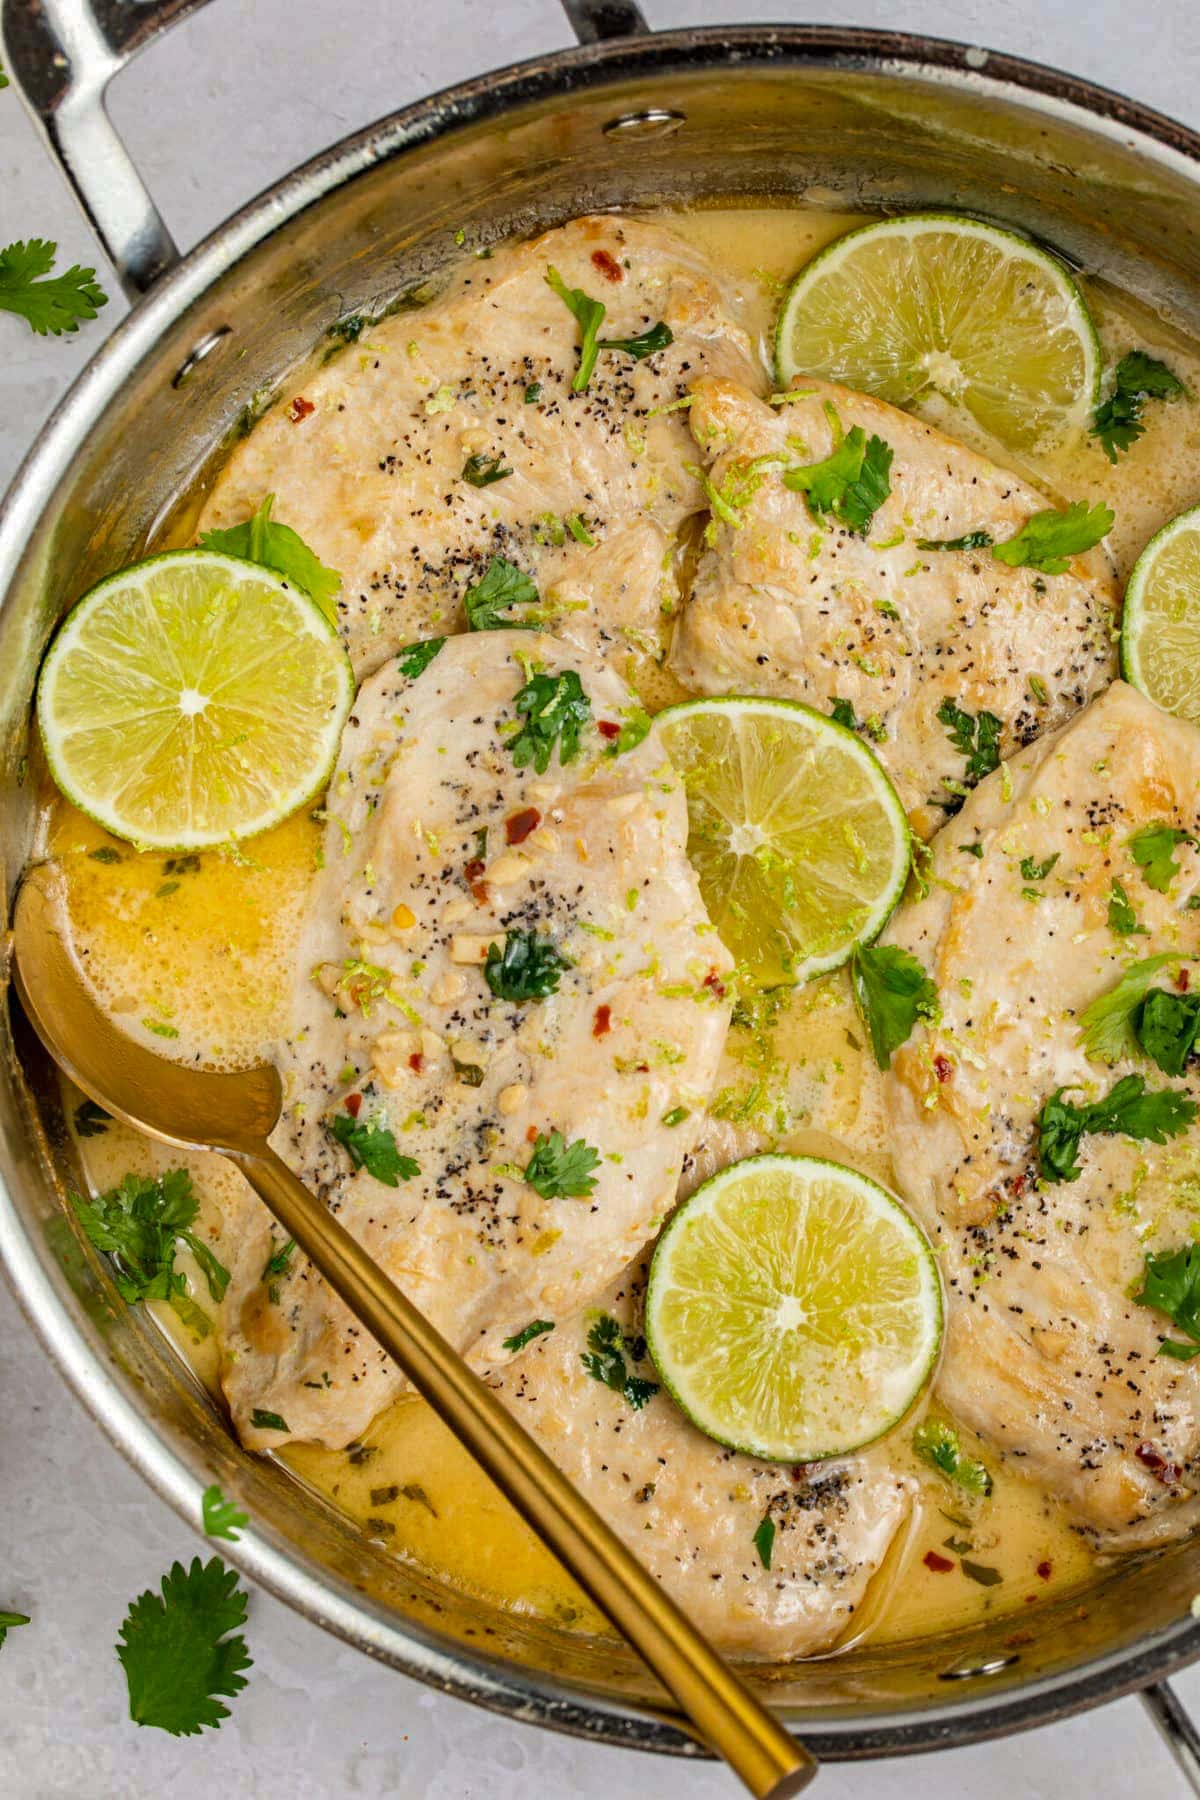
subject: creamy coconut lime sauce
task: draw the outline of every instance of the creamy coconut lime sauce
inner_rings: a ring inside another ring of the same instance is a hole
[[[99,995],[119,1022],[151,1035],[167,1056],[233,1067],[266,1058],[283,1030],[296,948],[320,852],[321,824],[303,813],[231,854],[145,855],[113,839],[49,789],[41,850],[62,869],[75,946]],[[585,1632],[607,1627],[422,1401],[407,1397],[389,1407],[348,1452],[297,1443],[278,1454],[289,1473],[329,1498],[386,1550],[516,1610],[544,1614]],[[964,1434],[964,1446],[995,1470],[995,1492],[982,1504],[930,1474],[911,1455],[908,1424],[894,1435],[896,1461],[922,1482],[910,1530],[901,1533],[843,1642],[864,1634],[899,1640],[993,1616],[1017,1615],[1085,1581],[1096,1558],[1054,1501]],[[713,1154],[720,1160],[723,1131],[736,1147],[828,1150],[847,1141],[864,1148],[843,1157],[887,1182],[878,1076],[867,1054],[844,974],[817,981],[753,1024],[734,1028],[714,1112]],[[1117,511],[1111,546],[1122,582],[1136,554],[1162,522],[1195,501],[1200,409],[1187,399],[1146,408],[1144,438],[1115,469],[1092,439],[1061,455],[1014,465],[1049,495],[1106,497]],[[863,220],[835,213],[748,207],[662,214],[663,220],[709,255],[735,286],[741,321],[765,355],[782,284],[817,248]],[[148,1172],[187,1163],[202,1201],[202,1220],[234,1205],[241,1178],[217,1157],[169,1154],[114,1123],[78,1143],[88,1182],[99,1192],[130,1170]],[[1139,306],[1084,279],[1109,364],[1134,345],[1164,358],[1194,394],[1200,390],[1200,349]],[[219,1394],[215,1340],[196,1344],[168,1308],[154,1309],[203,1383]],[[652,709],[687,696],[673,677],[644,656],[633,671],[642,699]],[[956,416],[934,421],[1001,461],[1009,460]],[[183,506],[165,543],[188,541]]]

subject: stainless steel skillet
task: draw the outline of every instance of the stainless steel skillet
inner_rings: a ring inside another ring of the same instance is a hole
[[[581,47],[464,84],[393,116],[317,158],[246,208],[182,261],[101,109],[107,78],[198,0],[5,0],[5,61],[65,165],[128,292],[146,296],[97,355],[34,448],[0,515],[0,847],[10,890],[32,840],[39,788],[26,730],[34,670],[55,618],[95,577],[131,557],[228,435],[339,316],[384,300],[437,268],[456,227],[478,243],[595,207],[767,194],[831,206],[975,208],[1032,230],[1192,330],[1200,330],[1200,141],[1184,128],[1070,77],[976,50],[892,34],[800,26],[645,34],[635,7],[573,0]],[[201,1488],[213,1477],[241,1498],[257,1523],[236,1553],[246,1572],[368,1652],[437,1686],[523,1719],[611,1741],[682,1754],[695,1748],[654,1716],[655,1697],[630,1657],[555,1625],[496,1613],[383,1556],[313,1496],[234,1445],[222,1420],[75,1239],[60,1202],[72,1161],[53,1087],[17,1019],[0,1068],[0,1252],[31,1319],[73,1385],[125,1453],[182,1512],[196,1520]],[[1157,1681],[1200,1654],[1189,1602],[1200,1586],[1200,1550],[1186,1544],[1100,1574],[1086,1594],[954,1637],[762,1672],[774,1699],[820,1755],[864,1758],[957,1743],[1041,1723]],[[1159,1687],[1158,1715],[1184,1730]]]

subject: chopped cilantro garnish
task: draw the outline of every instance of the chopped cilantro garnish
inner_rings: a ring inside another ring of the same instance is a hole
[[[642,743],[650,731],[653,722],[649,714],[642,707],[635,706],[625,710],[622,714],[620,729],[616,737],[608,742],[605,754],[615,757],[629,752]]]
[[[851,977],[856,1005],[869,1034],[875,1061],[882,1070],[890,1066],[892,1053],[907,1041],[919,1019],[933,1020],[939,1016],[937,988],[915,956],[895,945],[856,945],[851,961]]]
[[[666,348],[674,341],[672,330],[661,320],[637,336],[629,338],[605,338],[599,340],[599,349],[624,352],[637,360],[641,360]]]
[[[1185,1344],[1171,1339],[1164,1340],[1158,1353],[1184,1362],[1200,1354],[1200,1244],[1193,1243],[1179,1250],[1145,1254],[1142,1289],[1134,1297],[1137,1303],[1164,1313],[1191,1342]]]
[[[1133,1016],[1133,1029],[1141,1048],[1149,1059],[1168,1075],[1181,1076],[1194,1051],[1200,1030],[1200,994],[1180,993],[1152,987]]]
[[[336,598],[342,586],[342,575],[322,564],[316,555],[294,530],[270,519],[275,495],[267,494],[251,519],[229,529],[208,531],[200,537],[200,548],[240,558],[270,569],[303,590],[331,623],[337,622]]]
[[[568,1145],[561,1131],[552,1130],[549,1134],[539,1133],[534,1142],[532,1155],[523,1172],[523,1178],[544,1199],[568,1197],[581,1198],[590,1196],[596,1185],[596,1177],[592,1172],[601,1164],[598,1151],[581,1138]]]
[[[786,488],[803,492],[814,518],[829,513],[854,534],[865,535],[877,510],[890,495],[891,448],[876,435],[868,440],[862,427],[854,426],[845,434],[829,456],[809,466],[788,468],[782,478]]]
[[[1107,911],[1107,925],[1116,936],[1127,937],[1134,935],[1149,935],[1147,929],[1139,923],[1137,914],[1122,883],[1114,877],[1111,883]]]
[[[1114,521],[1113,510],[1104,502],[1090,507],[1084,502],[1072,502],[1064,510],[1050,509],[1033,514],[1013,537],[992,546],[992,556],[1010,566],[1034,568],[1045,574],[1057,575],[1068,571],[1071,559],[1097,545],[1111,528]]]
[[[1040,861],[1031,855],[1021,859],[1019,867],[1022,878],[1029,882],[1044,880],[1050,873],[1060,858],[1060,853],[1054,853]]]
[[[594,369],[600,348],[598,334],[606,314],[605,304],[589,296],[581,289],[569,287],[555,268],[550,265],[545,274],[546,282],[572,313],[580,327],[580,351],[579,364],[571,384],[573,391],[580,392],[586,389]]]
[[[537,673],[515,694],[513,706],[525,723],[508,741],[515,768],[522,768],[532,763],[538,774],[546,772],[557,743],[560,763],[564,765],[572,761],[579,751],[581,730],[592,718],[591,703],[575,671],[568,670],[558,676]]]
[[[982,1462],[963,1453],[957,1432],[947,1421],[931,1416],[921,1423],[914,1432],[912,1442],[917,1455],[956,1485],[982,1498],[990,1497],[993,1487],[992,1475]]]
[[[846,699],[835,696],[830,707],[830,716],[834,721],[848,730],[855,731],[859,730],[859,723],[856,719],[852,704]]]
[[[537,621],[511,617],[511,608],[519,606],[536,605],[540,598],[536,585],[528,574],[502,557],[492,556],[482,577],[466,589],[463,599],[469,630],[476,631],[504,628],[537,629]]]
[[[966,551],[992,547],[993,540],[989,532],[983,529],[975,529],[957,538],[943,539],[918,539],[918,548],[924,551]]]
[[[684,1122],[690,1115],[690,1109],[682,1106],[675,1106],[662,1115],[662,1124],[669,1128],[673,1128]]]
[[[290,1434],[290,1428],[282,1416],[273,1411],[261,1409],[254,1409],[251,1414],[251,1425],[257,1429],[274,1430]]]
[[[203,1273],[213,1301],[221,1301],[231,1277],[206,1243],[191,1230],[200,1208],[187,1170],[180,1168],[152,1178],[127,1174],[117,1186],[90,1200],[74,1193],[70,1198],[83,1229],[92,1244],[111,1258],[117,1289],[129,1304],[152,1299],[165,1300],[195,1335],[205,1337],[212,1326],[207,1314],[190,1298],[185,1275],[174,1267],[176,1245],[181,1242],[191,1251]]]
[[[761,1520],[752,1536],[752,1542],[764,1570],[770,1571],[776,1528],[773,1518],[768,1514]]]
[[[1142,871],[1145,881],[1155,891],[1167,893],[1180,868],[1174,859],[1174,850],[1183,843],[1198,847],[1200,842],[1193,834],[1160,821],[1156,821],[1142,828],[1127,840],[1127,846],[1134,861]]]
[[[98,309],[107,303],[107,296],[95,280],[95,270],[74,265],[59,275],[50,275],[58,245],[53,241],[35,238],[11,243],[0,250],[0,308],[24,318],[37,335],[75,333],[81,321],[95,319]]]
[[[482,488],[500,481],[512,475],[514,471],[511,466],[505,466],[502,454],[490,457],[480,452],[471,454],[466,458],[461,473],[461,479],[473,486]]]
[[[158,1727],[176,1736],[198,1734],[204,1726],[216,1728],[229,1714],[219,1697],[233,1698],[246,1684],[245,1670],[252,1665],[243,1637],[231,1634],[246,1622],[247,1595],[237,1587],[238,1575],[215,1556],[205,1565],[196,1557],[186,1571],[177,1561],[162,1579],[160,1594],[148,1589],[132,1602],[120,1630],[117,1652],[127,1679],[131,1717],[138,1725]]]
[[[951,793],[951,801],[941,803],[950,812],[957,811],[962,805],[964,793],[957,790],[972,788],[1000,765],[1000,742],[1003,726],[1001,719],[985,710],[974,716],[959,707],[947,697],[938,708],[937,719],[944,726],[953,746],[966,759],[962,782],[947,786]]]
[[[542,1319],[532,1321],[519,1332],[503,1341],[503,1348],[514,1353],[523,1349],[536,1338],[553,1331],[556,1322]]]
[[[496,997],[515,1003],[543,998],[557,991],[563,971],[571,966],[551,940],[539,938],[534,931],[508,929],[502,951],[496,944],[489,945],[484,970],[487,985]]]
[[[1082,1170],[1076,1160],[1082,1137],[1088,1134],[1122,1135],[1161,1144],[1185,1131],[1196,1115],[1198,1105],[1181,1089],[1147,1091],[1144,1077],[1131,1073],[1117,1082],[1108,1095],[1095,1102],[1077,1105],[1062,1098],[1068,1089],[1058,1088],[1043,1105],[1037,1119],[1039,1171],[1044,1180],[1055,1182],[1075,1180]]]
[[[1098,438],[1110,462],[1117,463],[1120,452],[1127,451],[1143,433],[1142,411],[1146,398],[1169,398],[1184,393],[1184,385],[1164,363],[1142,351],[1132,351],[1122,357],[1114,370],[1112,390],[1108,398],[1097,407],[1090,434]]]
[[[1166,952],[1142,960],[1131,965],[1112,988],[1103,993],[1086,1008],[1080,1019],[1080,1044],[1091,1059],[1111,1063],[1138,1056],[1139,1044],[1133,1028],[1133,1019],[1156,973],[1164,967],[1180,960],[1176,953]]]
[[[288,1239],[279,1249],[273,1249],[264,1266],[261,1279],[268,1285],[268,1299],[271,1304],[278,1304],[281,1290],[280,1284],[283,1277],[287,1272],[296,1247],[295,1241]]]
[[[419,677],[440,652],[447,640],[443,637],[437,637],[418,641],[402,646],[397,655],[398,665],[401,673],[408,679],[415,679]]]
[[[354,1168],[365,1168],[367,1173],[383,1184],[392,1187],[419,1174],[419,1165],[415,1159],[399,1152],[393,1132],[389,1128],[343,1113],[334,1117],[329,1128],[334,1138],[348,1153]]]
[[[635,1363],[641,1360],[644,1353],[643,1340],[633,1340],[623,1335],[618,1321],[609,1314],[601,1314],[593,1320],[587,1335],[588,1350],[580,1355],[584,1369],[592,1377],[623,1396],[633,1410],[640,1410],[659,1390],[659,1384],[631,1374],[626,1364],[625,1353]]]
[[[219,1485],[213,1484],[206,1489],[202,1497],[202,1520],[204,1532],[209,1536],[222,1538],[232,1542],[238,1542],[240,1529],[248,1524],[248,1515],[233,1502],[225,1500]]]

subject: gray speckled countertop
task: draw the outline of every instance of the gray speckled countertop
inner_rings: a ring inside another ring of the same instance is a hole
[[[504,1722],[380,1669],[261,1594],[253,1595],[248,1633],[256,1667],[221,1731],[183,1742],[129,1724],[113,1641],[128,1601],[198,1540],[123,1463],[63,1386],[0,1284],[0,1604],[31,1612],[34,1624],[11,1635],[0,1659],[0,1794],[18,1800],[131,1800],[169,1790],[174,1800],[372,1797],[443,1800],[642,1797],[668,1791],[706,1800],[736,1792],[724,1773],[597,1748]],[[144,57],[115,84],[112,111],[180,243],[187,247],[251,194],[338,137],[445,83],[570,41],[557,0],[444,0],[437,6],[357,0],[218,0]],[[1199,122],[1200,12],[1186,0],[1131,7],[1126,0],[862,0],[849,7],[756,0],[644,0],[654,26],[797,16],[932,32],[1034,57],[1107,83],[1195,124]],[[1047,1800],[1082,1791],[1106,1800],[1182,1794],[1185,1786],[1135,1699],[1023,1738],[919,1759],[826,1771],[815,1791],[829,1799]],[[17,321],[0,314],[0,477],[7,481],[45,416],[123,310],[117,299],[72,341],[34,340]],[[87,232],[10,91],[0,96],[0,237],[57,236],[66,260],[95,261]],[[1179,1695],[1200,1713],[1200,1667],[1177,1680]]]

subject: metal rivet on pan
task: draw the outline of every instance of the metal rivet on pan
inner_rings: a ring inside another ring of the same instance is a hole
[[[179,388],[184,384],[201,362],[203,362],[233,330],[227,325],[222,325],[209,333],[195,345],[172,379],[172,387]]]
[[[622,115],[606,123],[603,128],[604,135],[637,141],[668,136],[679,130],[686,121],[686,114],[677,111],[655,108],[650,108],[639,112]]]
[[[1019,1656],[1015,1653],[1002,1657],[995,1658],[976,1664],[969,1664],[947,1670],[940,1673],[939,1679],[945,1681],[965,1680],[997,1674],[1020,1660]]]

